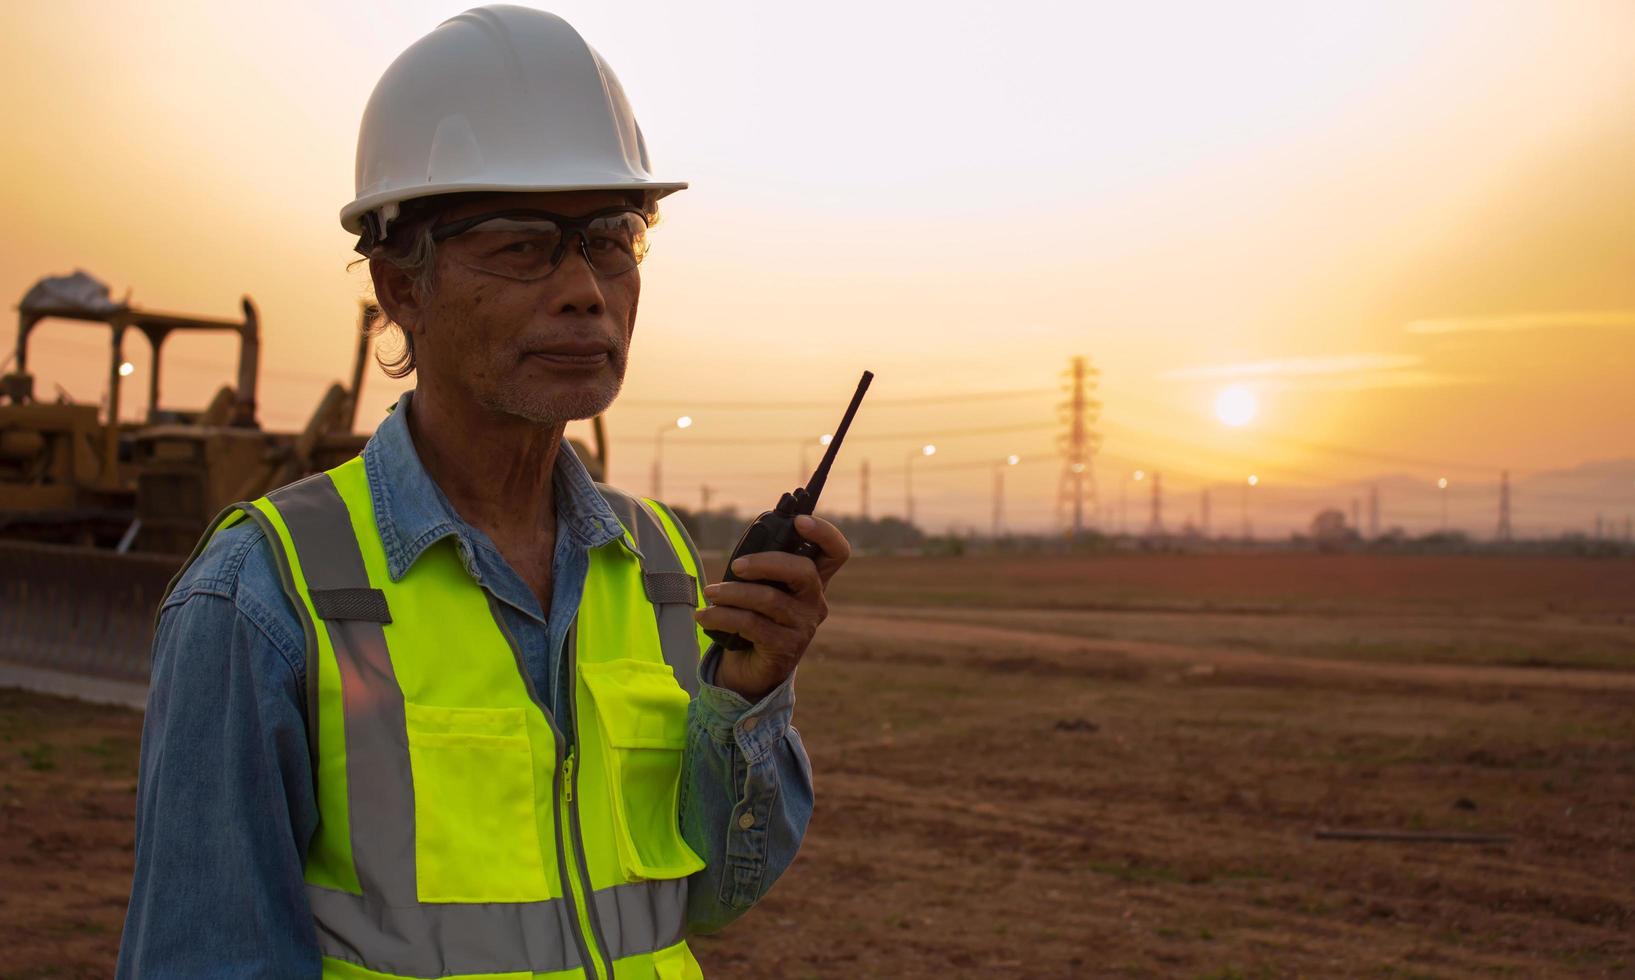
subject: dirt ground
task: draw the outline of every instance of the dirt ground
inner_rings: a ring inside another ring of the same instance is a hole
[[[814,765],[818,805],[799,859],[762,904],[722,934],[694,941],[710,977],[1306,977],[1635,976],[1635,561],[1261,556],[1249,558],[1129,557],[1045,561],[860,559],[836,582],[833,613],[800,671],[797,720]],[[128,886],[138,714],[0,690],[0,978],[108,976]],[[1484,845],[1318,840],[1318,829],[1473,832],[1509,838]]]

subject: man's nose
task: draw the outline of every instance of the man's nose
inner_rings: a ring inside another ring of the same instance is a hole
[[[584,239],[580,237],[567,247],[560,265],[551,277],[555,281],[551,304],[552,312],[558,314],[574,314],[597,315],[602,314],[604,301],[599,279],[586,256]]]

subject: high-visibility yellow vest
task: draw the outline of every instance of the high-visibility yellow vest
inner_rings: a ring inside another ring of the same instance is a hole
[[[539,699],[492,596],[469,575],[451,536],[427,549],[399,582],[390,579],[362,457],[224,512],[204,536],[247,518],[263,527],[308,638],[308,738],[312,744],[319,820],[303,871],[327,978],[459,978],[643,980],[703,977],[684,940],[687,877],[705,864],[680,835],[677,812],[688,706],[708,639],[690,615],[702,602],[698,557],[664,506],[598,485],[627,530],[622,539],[591,550],[585,591],[567,640],[575,736],[569,752],[556,721]]]

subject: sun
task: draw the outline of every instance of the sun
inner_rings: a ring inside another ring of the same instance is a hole
[[[1217,417],[1228,426],[1239,427],[1244,426],[1254,419],[1258,411],[1258,402],[1252,390],[1243,385],[1231,385],[1220,392],[1216,399],[1214,406]]]

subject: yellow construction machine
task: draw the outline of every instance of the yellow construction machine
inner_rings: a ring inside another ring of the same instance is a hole
[[[350,384],[332,383],[301,432],[267,432],[257,422],[257,382],[260,346],[258,314],[248,295],[242,301],[242,319],[218,319],[152,311],[109,299],[107,288],[83,273],[40,280],[23,298],[12,371],[0,377],[0,661],[131,678],[146,678],[146,657],[156,605],[164,589],[213,516],[225,507],[340,463],[360,452],[368,437],[353,433],[376,307],[361,307]],[[107,394],[102,405],[76,403],[64,394],[46,402],[37,397],[28,357],[30,339],[42,322],[55,319],[102,325],[111,331]],[[176,331],[228,331],[240,337],[236,384],[223,385],[206,407],[190,411],[159,406],[162,344]],[[140,422],[119,421],[125,338],[133,329],[146,337],[152,352],[145,418]],[[593,423],[595,451],[574,439],[574,449],[597,480],[606,473],[608,440],[600,416]]]
[[[230,320],[159,312],[107,300],[105,288],[84,274],[41,280],[21,302],[13,371],[0,378],[0,538],[185,555],[213,515],[232,501],[254,498],[274,487],[346,459],[360,450],[367,437],[352,434],[357,396],[368,352],[368,307],[360,327],[350,387],[332,383],[302,433],[272,433],[262,430],[255,415],[260,344],[258,314],[249,296],[242,299],[242,319]],[[41,323],[55,318],[107,327],[111,338],[107,393],[102,406],[37,398],[29,369],[29,343]],[[165,339],[178,332],[226,331],[240,338],[236,385],[223,385],[206,408],[195,410],[165,408],[159,402]],[[125,341],[131,331],[142,333],[153,351],[143,421],[120,421]]]

